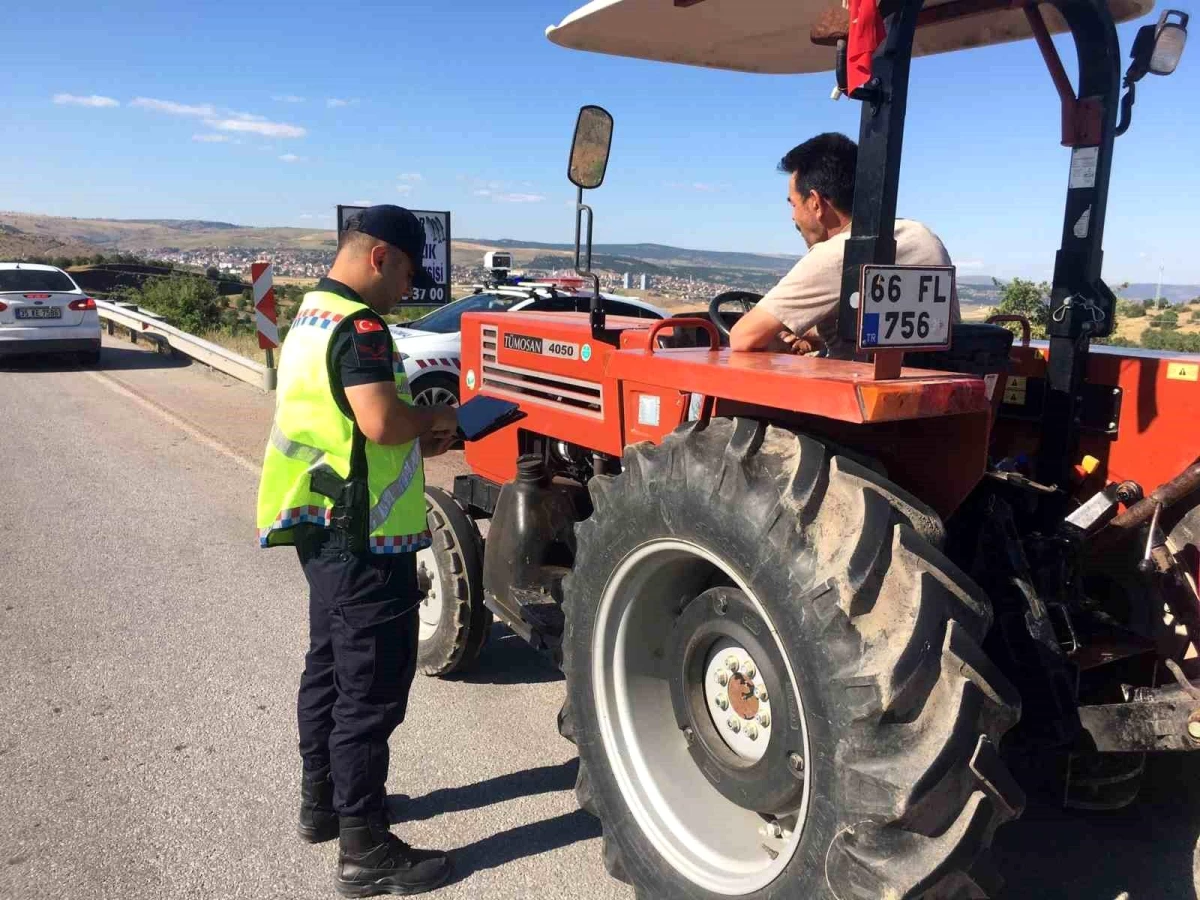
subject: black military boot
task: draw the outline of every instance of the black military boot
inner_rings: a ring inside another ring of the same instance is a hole
[[[328,768],[322,772],[314,773],[304,772],[302,776],[298,831],[301,839],[309,843],[319,843],[331,840],[339,836],[339,818],[333,808],[333,786]]]
[[[335,887],[340,895],[348,897],[366,897],[379,894],[410,895],[424,893],[440,885],[449,877],[451,868],[448,856],[444,852],[414,849],[389,832],[385,816],[381,813],[368,817],[342,817],[340,821],[340,845]]]

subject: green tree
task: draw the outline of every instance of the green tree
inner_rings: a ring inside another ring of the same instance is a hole
[[[1200,335],[1194,334],[1184,334],[1174,331],[1149,330],[1143,335],[1142,346],[1148,349],[1196,353],[1200,352]]]
[[[198,334],[219,326],[221,322],[222,306],[215,286],[204,278],[187,275],[174,275],[170,277],[147,279],[140,293],[140,300],[133,301],[165,317],[170,324],[194,334]]]
[[[1015,277],[1012,281],[1002,282],[997,279],[993,279],[995,286],[1000,289],[1000,301],[997,307],[997,313],[1011,315],[1023,315],[1029,320],[1033,339],[1046,338],[1050,319],[1049,295],[1051,286],[1045,282],[1037,283]],[[1019,334],[1019,325],[1009,325],[1009,329]]]

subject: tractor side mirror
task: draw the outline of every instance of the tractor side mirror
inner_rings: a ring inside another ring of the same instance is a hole
[[[569,162],[568,177],[572,184],[582,189],[593,189],[599,187],[604,180],[611,144],[613,128],[613,117],[600,106],[588,105],[581,108],[578,117]]]
[[[1168,75],[1173,73],[1181,58],[1186,41],[1186,30],[1189,19],[1188,14],[1178,10],[1168,10],[1163,12],[1156,24],[1144,26],[1138,30],[1130,55],[1131,63],[1126,75],[1126,84],[1137,83],[1145,74]]]
[[[1188,14],[1180,11],[1168,10],[1160,18],[1159,26],[1149,64],[1149,72],[1158,75],[1169,75],[1174,72],[1182,56],[1186,42],[1186,29],[1189,18]],[[1168,21],[1168,16],[1178,16],[1178,21],[1172,22]]]

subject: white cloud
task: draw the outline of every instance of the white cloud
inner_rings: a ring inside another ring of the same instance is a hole
[[[210,143],[235,143],[234,139],[226,135],[218,134],[209,134],[194,134],[192,138],[193,142]]]
[[[305,98],[300,96],[288,94],[289,95],[277,95],[271,98],[277,102],[292,103],[302,103],[306,102]]]
[[[299,214],[299,218],[306,220],[313,219],[317,216],[309,213]]]
[[[960,269],[984,269],[988,267],[984,260],[974,259],[960,260],[956,259],[952,261],[956,267]]]
[[[222,119],[205,119],[205,124],[218,130],[245,133],[252,133],[268,137],[283,138],[297,138],[305,136],[308,132],[305,128],[285,123],[279,123],[261,119],[228,118]]]
[[[411,193],[412,189],[412,185],[408,184],[398,184],[397,187],[397,191],[401,194],[407,194]]]
[[[492,195],[492,191],[489,189],[478,189],[473,192],[477,196],[484,197],[488,197]]]
[[[414,183],[423,181],[424,179],[422,175],[417,173],[405,173],[398,176],[398,181]]]
[[[526,193],[503,193],[493,195],[494,199],[500,202],[511,203],[534,203],[543,202],[546,198],[542,195]]]
[[[230,110],[220,111],[210,104],[192,105],[167,100],[139,97],[130,102],[133,106],[174,115],[199,117],[204,119],[206,125],[220,131],[257,134],[268,137],[283,138],[297,138],[305,136],[308,132],[303,127],[270,121],[260,115]]]
[[[302,159],[304,158],[292,153],[287,153],[279,156],[280,160],[286,163],[293,163],[304,160]]]
[[[98,95],[91,95],[83,96],[64,93],[54,94],[53,103],[60,105],[76,105],[97,108],[119,107],[120,103],[116,99]]]
[[[209,104],[197,105],[182,104],[177,102],[152,98],[138,97],[133,100],[130,105],[133,106],[174,115],[205,117],[215,117],[217,113],[216,109]]]
[[[351,202],[351,206],[369,207],[375,205],[374,201],[370,200],[356,200]]]
[[[718,192],[726,190],[729,186],[701,182],[689,183],[676,183],[668,183],[666,187],[677,190],[686,190],[704,193],[709,193]]]
[[[326,102],[327,107],[332,108],[337,108],[358,105],[359,101],[357,98],[348,99],[336,98],[329,98]]]

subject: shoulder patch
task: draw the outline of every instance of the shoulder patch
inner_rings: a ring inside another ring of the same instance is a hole
[[[376,320],[372,318],[363,317],[354,320],[354,325],[357,332],[361,334],[372,332],[380,332],[384,330],[382,325]]]

